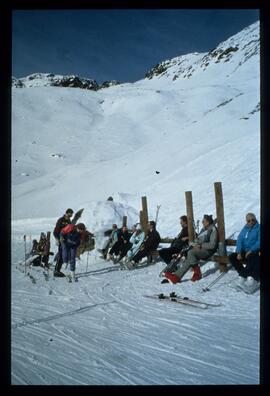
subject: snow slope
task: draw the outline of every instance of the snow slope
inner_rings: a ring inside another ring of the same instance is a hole
[[[242,229],[246,212],[253,211],[259,219],[260,201],[260,167],[259,24],[255,23],[206,54],[190,54],[162,62],[163,67],[150,72],[149,77],[132,84],[121,84],[95,92],[76,88],[49,87],[41,81],[33,87],[12,88],[12,382],[18,384],[252,384],[259,382],[259,292],[248,296],[229,288],[237,274],[231,270],[207,296],[200,289],[217,276],[215,265],[210,262],[201,267],[206,278],[194,284],[188,281],[180,285],[160,285],[159,273],[163,263],[129,272],[120,271],[112,264],[100,260],[96,249],[78,263],[79,283],[70,285],[63,279],[44,280],[41,267],[31,269],[38,280],[36,286],[15,267],[24,254],[23,234],[38,237],[41,231],[52,230],[56,220],[67,207],[85,208],[82,219],[97,236],[97,245],[101,247],[103,231],[114,222],[120,224],[122,215],[128,215],[128,226],[139,220],[140,196],[148,196],[149,218],[154,218],[157,204],[161,204],[158,227],[162,237],[175,235],[179,228],[179,216],[185,213],[185,191],[192,190],[195,219],[201,219],[204,213],[215,213],[213,182],[222,181],[227,236]],[[173,290],[180,294],[213,302],[223,302],[222,307],[203,310],[143,298],[144,294]],[[105,201],[109,195],[114,197],[113,203]],[[52,240],[52,250],[57,250]]]
[[[233,270],[225,275],[221,284],[213,287],[212,291],[203,294],[202,289],[217,276],[212,265],[206,263],[202,270],[210,275],[193,285],[189,280],[179,285],[160,285],[159,273],[163,267],[162,263],[132,271],[121,271],[110,262],[106,264],[99,258],[97,253],[91,252],[87,269],[87,257],[83,257],[78,264],[79,283],[68,284],[65,279],[50,277],[49,281],[45,281],[40,267],[35,267],[31,270],[38,283],[33,285],[19,270],[13,278],[12,319],[12,384],[71,385],[159,385],[238,384],[255,384],[259,382],[259,294],[246,295],[229,287],[237,275]],[[179,304],[145,298],[145,294],[176,291],[180,295],[213,303],[223,303],[221,307],[204,310]],[[190,278],[190,272],[184,280]]]

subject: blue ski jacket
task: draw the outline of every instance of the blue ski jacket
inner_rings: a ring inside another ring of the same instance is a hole
[[[251,251],[254,252],[258,252],[260,249],[260,225],[257,221],[252,227],[248,227],[247,225],[244,226],[239,235],[237,241],[236,252],[238,253]]]

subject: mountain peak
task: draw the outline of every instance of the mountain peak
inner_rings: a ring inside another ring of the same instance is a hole
[[[30,87],[45,86],[64,87],[68,87],[79,88],[97,91],[97,90],[119,84],[119,82],[114,80],[112,81],[106,81],[101,84],[99,84],[93,79],[82,78],[76,75],[56,75],[52,73],[34,73],[23,78],[17,79],[14,77],[12,77],[12,86],[17,88]]]
[[[217,47],[211,50],[207,53],[200,53],[196,52],[176,57],[170,60],[165,60],[158,64],[145,74],[146,79],[168,77],[174,81],[179,78],[189,78],[194,74],[203,72],[216,64],[229,62],[234,67],[230,72],[235,72],[236,70],[253,56],[259,55],[259,48],[260,44],[259,35],[259,20],[225,41],[220,43]]]

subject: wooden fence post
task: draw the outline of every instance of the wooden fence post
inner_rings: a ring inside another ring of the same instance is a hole
[[[224,212],[223,197],[222,190],[222,186],[221,182],[216,182],[214,183],[215,193],[216,206],[217,224],[218,228],[219,242],[225,243],[225,231]]]
[[[192,200],[192,192],[190,191],[186,191],[185,193],[186,203],[186,207],[188,223],[188,234],[189,240],[190,242],[194,241],[195,237],[194,224],[193,203]]]
[[[142,200],[142,227],[145,234],[148,232],[148,214],[147,201],[147,197],[145,196],[141,198]]]
[[[123,224],[122,222],[123,226],[127,226],[127,216],[123,216]]]
[[[143,212],[144,211],[140,210],[140,223],[142,226],[143,222]]]
[[[220,256],[226,256],[225,234],[224,210],[223,199],[222,186],[221,182],[215,182],[214,185],[215,192],[216,210],[217,220],[217,224],[219,243],[219,248],[218,252]],[[220,263],[220,270],[222,271],[226,270],[226,264]]]

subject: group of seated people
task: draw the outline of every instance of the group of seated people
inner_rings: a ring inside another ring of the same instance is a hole
[[[211,215],[205,214],[202,220],[202,228],[193,241],[189,241],[187,215],[180,216],[181,231],[173,240],[169,248],[157,249],[161,241],[160,235],[156,228],[156,221],[148,221],[148,231],[144,232],[140,223],[135,224],[130,232],[125,225],[119,230],[116,224],[104,234],[109,237],[101,251],[104,259],[111,260],[115,263],[122,261],[128,269],[136,268],[142,258],[150,257],[155,250],[159,256],[167,265],[163,273],[165,279],[161,282],[179,283],[187,272],[191,269],[193,273],[191,280],[195,282],[203,278],[199,264],[200,260],[208,260],[218,249],[218,232]],[[246,280],[259,282],[260,278],[260,226],[254,213],[247,213],[246,222],[237,239],[236,251],[228,256],[229,261],[239,274],[239,284],[243,284]],[[56,276],[66,276],[60,272],[62,265],[69,263],[73,278],[75,275],[75,261],[80,245],[82,249],[78,253],[94,249],[94,244],[86,247],[86,240],[94,236],[88,231],[83,223],[71,224],[72,209],[68,209],[64,215],[57,222],[54,231],[54,235],[59,248],[54,274]]]
[[[202,276],[199,264],[199,260],[207,260],[217,251],[218,245],[218,232],[211,215],[204,214],[202,221],[202,228],[193,242],[189,241],[188,234],[188,223],[186,214],[180,217],[181,231],[172,242],[169,248],[163,248],[157,251],[159,256],[167,265],[163,273],[165,278],[161,283],[179,283],[188,270],[193,269],[193,275],[191,279],[194,282],[200,280]],[[150,255],[153,251],[157,249],[161,239],[153,220],[148,223],[148,231],[145,235],[140,224],[138,223],[132,227],[132,232],[130,233],[125,225],[119,230],[116,224],[113,224],[111,234],[102,251],[104,259],[115,261],[114,263],[124,259],[128,268],[136,267],[140,260],[145,257]],[[241,231],[237,239],[236,252],[229,255],[229,261],[239,274],[239,282],[240,284],[249,278],[259,283],[260,275],[260,226],[254,214],[249,212],[246,216],[246,224]],[[181,263],[180,267],[168,265],[176,258],[181,258]]]
[[[132,232],[128,232],[128,227],[124,226],[119,230],[116,224],[113,224],[112,231],[108,240],[101,251],[104,259],[113,260],[115,264],[125,258],[126,267],[136,267],[140,260],[148,255],[149,253],[157,248],[161,240],[160,236],[156,229],[156,225],[155,221],[150,221],[148,224],[148,232],[145,234],[140,223],[138,223],[132,226]]]

